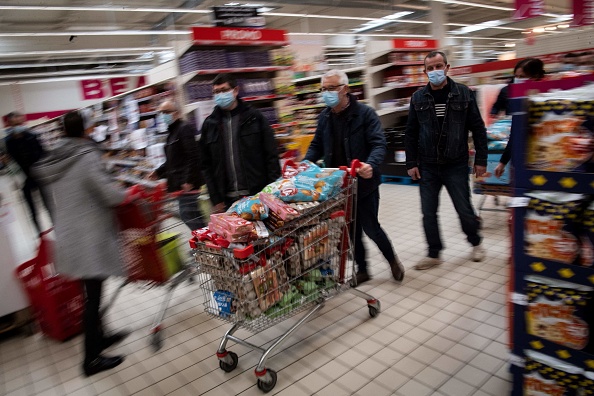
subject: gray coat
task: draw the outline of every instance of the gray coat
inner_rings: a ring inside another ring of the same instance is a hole
[[[65,138],[60,146],[50,152],[31,168],[31,172],[47,195],[49,208],[53,218],[56,238],[54,263],[59,273],[75,278],[105,278],[112,275],[120,276],[124,274],[119,252],[117,237],[118,231],[114,208],[123,202],[126,194],[124,189],[114,184],[101,165],[101,152],[95,143],[87,139],[79,138]]]

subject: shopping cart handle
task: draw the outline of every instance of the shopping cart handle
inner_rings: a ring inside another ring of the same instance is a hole
[[[250,256],[254,254],[254,248],[251,244],[246,247],[242,249],[236,248],[233,251],[234,256],[238,259],[246,259],[250,257]]]
[[[357,174],[357,170],[362,167],[361,162],[357,159],[353,159],[351,163],[350,171],[351,177],[355,177]]]

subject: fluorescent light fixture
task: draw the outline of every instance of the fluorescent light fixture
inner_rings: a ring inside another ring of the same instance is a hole
[[[459,39],[478,40],[482,40],[503,41],[515,41],[518,39],[506,38],[502,38],[496,37],[498,38],[490,37],[486,37],[466,36],[447,36],[444,38],[451,39]]]
[[[4,75],[0,75],[0,80],[7,79],[14,79],[36,77],[62,76],[73,75],[98,74],[97,68],[92,70],[78,70],[56,71],[48,72],[28,73],[18,74]],[[130,71],[130,68],[103,68],[100,70],[104,70],[107,72],[121,72]],[[103,77],[110,77],[108,73]],[[144,70],[145,73],[148,70]]]
[[[501,20],[492,20],[469,26],[466,26],[454,31],[448,32],[451,34],[466,34],[471,33],[477,31],[499,26],[505,23]]]
[[[545,27],[545,31],[553,31],[557,30],[557,27],[555,26],[547,26],[549,27]]]
[[[559,24],[561,25],[557,25],[557,28],[561,29],[565,29],[570,27],[570,25],[568,24]]]
[[[44,32],[0,32],[0,37],[40,37],[63,36],[142,36],[165,35],[187,35],[191,33],[190,31],[180,30],[109,30],[105,31],[95,31],[77,32],[73,31],[63,32],[54,32],[50,31]]]
[[[537,27],[539,28],[535,28],[531,31],[533,31],[533,33],[541,33],[545,32],[545,28],[541,27]]]
[[[28,63],[10,64],[0,65],[0,69],[8,69],[31,68],[40,68],[62,66],[69,66],[86,65],[104,63],[144,63],[152,61],[152,59],[146,59],[142,60],[138,59],[118,60],[114,60],[107,62],[101,59],[97,59],[95,60],[84,61],[66,62],[42,63]]]
[[[501,26],[492,26],[488,28],[502,30],[522,31],[525,29],[509,27]],[[446,26],[466,27],[475,26],[475,25],[468,24],[454,23],[447,23]]]
[[[72,81],[76,81],[90,79],[107,79],[123,77],[136,77],[140,74],[132,73],[122,73],[120,74],[103,75],[81,76],[77,76],[63,77],[44,79],[21,80],[5,81],[0,81],[0,86],[5,85],[21,84],[42,83],[53,82]]]
[[[369,30],[373,30],[385,25],[390,24],[395,21],[401,18],[409,15],[414,13],[411,11],[403,11],[394,13],[372,21],[367,22],[360,27],[352,31],[356,34],[364,32]]]
[[[359,36],[364,37],[383,37],[404,38],[432,38],[432,35],[425,35],[403,34],[359,34]],[[340,36],[351,37],[354,35],[351,33],[305,33],[291,32],[287,35],[300,36],[305,36],[309,35],[318,36]]]
[[[135,47],[131,48],[117,48],[95,49],[66,50],[31,51],[15,52],[0,52],[0,58],[4,57],[25,56],[38,56],[68,54],[78,54],[101,53],[107,53],[111,52],[116,53],[124,53],[124,56],[127,55],[126,52],[136,51],[147,51],[170,50],[174,49],[171,47]]]
[[[506,42],[505,47],[514,47],[517,45],[514,43],[507,43]]]
[[[474,7],[492,9],[506,11],[514,11],[514,8],[506,7],[496,6],[485,4],[471,3],[471,2],[455,0],[432,0],[432,1],[449,4],[462,5],[470,6]]]
[[[397,12],[383,17],[380,19],[384,19],[393,20],[401,18],[405,16],[407,16],[413,13],[412,11],[400,11],[402,12]]]
[[[178,8],[156,8],[144,7],[110,6],[86,6],[88,7],[80,6],[43,6],[9,5],[0,5],[0,10],[27,11],[79,11],[102,12],[133,12],[156,13],[184,13],[207,14],[212,12],[209,10],[188,9]]]
[[[240,4],[241,3],[233,2],[231,3],[227,3],[223,5],[227,6],[239,6]]]
[[[291,17],[304,18],[311,18],[328,19],[351,20],[374,21],[378,19],[376,18],[356,17],[352,17],[329,15],[308,14],[286,13],[269,12],[261,15],[266,16]]]

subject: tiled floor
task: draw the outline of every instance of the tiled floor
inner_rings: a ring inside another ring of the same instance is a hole
[[[328,302],[319,315],[309,322],[287,341],[284,348],[268,361],[268,366],[278,372],[278,383],[270,394],[289,395],[320,395],[485,396],[501,396],[509,394],[510,386],[506,363],[508,338],[505,300],[509,243],[506,212],[483,212],[485,245],[489,254],[484,262],[476,263],[469,261],[470,247],[462,233],[450,199],[444,191],[440,218],[446,248],[442,267],[423,272],[409,269],[401,286],[394,282],[386,264],[375,246],[369,250],[373,280],[360,287],[382,301],[382,313],[372,320],[364,301],[346,292]],[[108,328],[133,330],[131,336],[111,352],[126,354],[126,362],[113,370],[88,378],[80,376],[81,336],[61,344],[38,336],[27,337],[17,336],[0,341],[0,394],[9,395],[260,395],[253,371],[260,355],[241,346],[230,343],[228,348],[239,355],[239,367],[229,374],[220,370],[215,353],[221,338],[230,325],[207,316],[202,309],[202,293],[198,285],[185,283],[176,291],[165,321],[164,347],[156,354],[149,344],[148,331],[164,290],[126,286],[107,318]],[[425,253],[425,243],[421,225],[418,186],[382,185],[380,218],[406,268],[411,268]],[[256,335],[240,330],[237,335],[259,345],[269,342],[289,327],[291,320]],[[113,293],[119,281],[109,281],[106,293]],[[493,207],[493,198],[488,198],[487,207]]]

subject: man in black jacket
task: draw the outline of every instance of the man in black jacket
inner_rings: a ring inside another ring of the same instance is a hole
[[[268,184],[280,177],[281,172],[274,133],[267,120],[261,112],[238,99],[239,88],[235,79],[230,74],[219,74],[213,81],[213,93],[216,106],[213,112],[203,123],[200,142],[202,166],[214,212],[220,212],[230,207],[233,202],[244,196],[257,194]]]
[[[356,98],[348,93],[348,77],[343,71],[331,70],[322,77],[321,86],[322,96],[327,107],[320,113],[316,132],[304,159],[314,162],[324,157],[327,167],[350,166],[352,159],[359,159],[363,165],[358,170],[358,196],[355,236],[355,260],[358,266],[357,283],[362,283],[370,279],[367,268],[365,248],[362,239],[362,231],[374,241],[390,265],[393,276],[398,282],[403,279],[405,270],[393,249],[391,242],[378,222],[379,200],[379,186],[381,182],[380,166],[385,156],[386,142],[379,118],[373,109],[357,102]]]
[[[158,109],[168,127],[168,133],[165,149],[166,162],[161,165],[154,173],[153,177],[166,178],[169,192],[182,191],[178,199],[181,220],[192,230],[204,227],[205,223],[204,218],[199,208],[198,203],[199,189],[204,185],[200,167],[199,152],[197,132],[193,126],[180,118],[180,110],[173,101],[165,101]]]
[[[469,158],[468,131],[472,132],[476,152],[474,168],[474,172],[478,178],[485,173],[487,162],[487,144],[486,129],[478,108],[474,93],[464,85],[456,83],[446,75],[449,69],[446,56],[443,52],[433,51],[426,56],[424,63],[429,82],[426,86],[412,94],[405,139],[407,173],[415,180],[420,180],[420,190],[424,229],[428,245],[428,255],[414,267],[419,270],[425,270],[441,264],[440,252],[443,248],[439,230],[438,215],[439,196],[442,186],[446,187],[459,217],[463,231],[473,248],[471,257],[473,261],[482,261],[486,255],[481,243],[482,239],[479,233],[480,223],[474,211],[470,197],[468,162]]]
[[[45,205],[47,208],[46,199],[35,180],[30,176],[30,167],[41,158],[44,153],[43,149],[35,134],[28,128],[24,126],[25,118],[21,113],[15,111],[7,114],[7,119],[9,127],[6,131],[5,145],[7,154],[18,164],[26,176],[25,184],[22,189],[25,199],[29,207],[33,222],[40,234],[42,231],[37,216],[37,212],[33,196],[35,190],[39,191]]]

